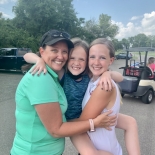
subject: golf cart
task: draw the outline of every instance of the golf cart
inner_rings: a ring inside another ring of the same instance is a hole
[[[151,52],[155,51],[155,48],[143,47],[139,47],[135,48],[132,48],[126,49],[127,56],[129,52],[133,52],[133,54],[138,52],[139,54],[139,62],[137,62],[133,59],[135,58],[128,60],[127,58],[126,61],[125,67],[122,67],[118,69],[123,69],[123,75],[124,79],[123,81],[119,83],[121,90],[122,98],[125,94],[129,94],[131,96],[141,98],[143,102],[147,104],[151,103],[155,94],[155,75],[147,65],[148,58],[147,57],[148,53]],[[144,58],[143,62],[142,60],[142,55]],[[143,52],[143,56],[142,54]]]

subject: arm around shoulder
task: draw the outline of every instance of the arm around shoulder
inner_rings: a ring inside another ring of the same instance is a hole
[[[24,59],[26,62],[34,64],[37,63],[38,60],[41,59],[39,56],[34,53],[27,53],[23,56],[24,58]]]
[[[123,77],[122,74],[116,71],[109,71],[111,72],[111,76],[113,80],[117,83],[123,81]]]
[[[44,75],[47,71],[46,66],[44,60],[34,53],[26,53],[24,56],[25,61],[29,63],[36,64],[31,70],[30,72],[33,74],[37,73],[38,75],[42,72],[44,72]]]
[[[101,89],[100,88],[98,85],[91,95],[91,96],[89,100],[83,110],[81,115],[79,119],[82,120],[84,120],[97,117],[99,115],[100,115],[103,110],[109,103],[111,99],[111,96],[113,92],[113,90],[111,91],[106,91],[104,88],[103,90]]]

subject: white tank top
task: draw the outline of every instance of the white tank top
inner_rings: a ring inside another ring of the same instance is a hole
[[[114,155],[122,155],[122,149],[120,145],[117,140],[115,132],[115,126],[113,126],[111,131],[107,130],[104,128],[96,128],[96,131],[94,132],[89,132],[88,130],[88,134],[91,140],[96,148],[96,149],[100,150],[104,150],[109,152],[113,154]],[[94,83],[91,79],[90,81],[86,92],[82,103],[82,108],[84,108],[88,101],[91,96],[91,94],[96,87],[99,80],[99,77]],[[119,113],[120,105],[120,94],[117,86],[115,82],[113,81],[114,84],[117,92],[116,99],[116,100],[112,108],[110,109],[113,111],[111,115],[117,114]],[[103,113],[109,110],[106,109],[103,109],[102,113]]]

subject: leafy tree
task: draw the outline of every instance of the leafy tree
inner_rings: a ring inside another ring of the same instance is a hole
[[[146,35],[144,34],[139,34],[135,36],[134,35],[133,46],[134,47],[146,47],[147,45],[147,41],[148,39]]]
[[[121,49],[124,47],[127,48],[131,46],[133,47],[140,46],[144,46],[155,47],[155,35],[146,36],[145,34],[139,34],[135,36],[127,38],[124,38],[120,41],[114,38],[118,32],[118,26],[112,23],[111,17],[105,14],[101,14],[98,21],[94,18],[87,21],[83,18],[77,18],[76,13],[73,7],[72,2],[73,0],[32,0],[17,0],[16,4],[13,8],[13,12],[15,13],[15,19],[6,19],[2,17],[2,13],[0,11],[0,47],[30,47],[34,52],[38,50],[38,44],[39,40],[43,33],[44,33],[50,29],[56,29],[66,31],[70,33],[72,37],[79,37],[86,40],[90,42],[95,39],[101,37],[110,37],[114,44],[116,50]]]
[[[120,49],[123,49],[123,46],[121,41],[118,41],[118,39],[113,39],[112,41],[114,45],[116,51]]]
[[[111,17],[105,14],[101,14],[99,17],[99,27],[101,31],[101,34],[100,32],[99,37],[107,37],[114,38],[118,33],[118,29],[119,29],[117,25],[116,24],[112,24]]]
[[[86,21],[83,28],[85,32],[85,38],[86,38],[90,41],[91,41],[97,38],[103,37],[107,38],[105,37],[110,37],[112,40],[118,32],[118,26],[117,26],[114,24],[112,24],[111,17],[105,14],[101,14],[99,17],[99,21],[97,21],[94,19],[93,19]]]
[[[123,48],[128,49],[130,47],[130,43],[128,39],[123,38],[121,42],[121,43],[123,47]]]
[[[128,40],[130,44],[131,48],[133,46],[134,42],[134,37],[129,37]]]
[[[39,1],[33,0],[18,0],[16,6],[14,6],[13,11],[14,12],[16,16],[14,19],[14,24],[19,28],[21,28],[27,31],[32,35],[35,37],[40,37],[42,34],[51,29],[55,29],[64,30],[70,33],[70,34],[74,34],[74,31],[79,24],[80,20],[77,19],[76,14],[71,3],[73,1],[71,0],[44,0],[37,0]]]
[[[149,47],[155,47],[155,35],[150,35],[148,36],[147,45]]]
[[[99,25],[98,27],[97,22],[93,17],[93,19],[86,21],[83,28],[84,33],[83,36],[84,34],[84,39],[88,38],[87,39],[89,43],[90,42],[96,38],[98,37],[98,35],[100,32]]]
[[[0,13],[0,19],[2,19],[2,15],[3,15],[1,11]]]
[[[12,23],[12,20],[8,19],[1,18],[3,17],[1,15],[0,20],[0,47],[28,47],[32,48],[33,51],[36,51],[38,47],[36,39],[32,36],[26,31],[25,30],[16,28]]]
[[[11,26],[11,21],[9,19],[5,20],[2,16],[2,12],[0,15],[0,47],[5,47],[10,46],[10,41],[11,35],[9,34],[12,29]]]

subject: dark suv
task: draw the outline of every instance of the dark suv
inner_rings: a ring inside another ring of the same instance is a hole
[[[24,59],[23,56],[25,54],[29,52],[32,52],[31,49],[27,48],[1,48],[0,51],[0,70],[7,70],[18,71],[22,71],[23,73],[26,72],[22,70],[22,67],[26,64],[27,64]]]
[[[120,53],[116,55],[115,57],[116,61],[118,59],[126,59],[127,55],[127,53]],[[128,55],[128,59],[131,59],[132,58],[132,54],[130,52]]]

